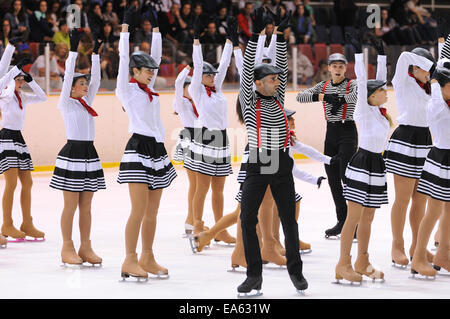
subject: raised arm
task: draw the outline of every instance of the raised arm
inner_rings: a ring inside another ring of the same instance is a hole
[[[175,81],[175,100],[173,105],[175,110],[175,111],[179,113],[180,107],[181,107],[183,103],[183,99],[184,83],[190,71],[190,67],[186,66],[178,75]]]
[[[355,54],[355,72],[357,79],[358,90],[357,91],[357,97],[360,102],[366,101],[367,99],[367,76],[364,61],[364,56],[362,53],[359,53]],[[368,103],[360,103],[357,105],[362,105],[362,104],[366,105]]]
[[[2,78],[7,73],[9,65],[10,65],[12,57],[14,53],[15,49],[14,45],[12,45],[8,43],[8,44],[4,51],[0,61],[0,78]]]
[[[188,89],[190,95],[197,105],[200,98],[202,84],[203,64],[203,59],[201,46],[199,41],[196,39],[193,46],[193,61],[194,69],[193,74],[192,81]]]
[[[42,89],[32,78],[28,73],[25,77],[25,79],[32,90],[34,94],[30,93],[24,93],[23,96],[23,100],[25,105],[38,103],[45,102],[47,99],[45,92]]]
[[[331,157],[324,155],[311,146],[304,144],[296,140],[293,146],[292,147],[293,151],[297,153],[303,154],[316,161],[321,162],[327,164],[329,164],[331,160]]]
[[[271,60],[271,65],[276,65],[276,51],[277,35],[275,30],[274,33],[272,35],[270,43],[268,49],[267,54],[268,56]]]
[[[288,73],[287,45],[283,34],[279,34],[277,37],[276,63],[275,65],[284,72],[278,75],[280,83],[277,90],[277,97],[281,104],[284,105],[284,101],[285,93],[287,85]]]
[[[386,55],[378,55],[377,60],[377,70],[376,79],[381,81],[386,82],[387,80],[387,70]]]
[[[411,52],[403,52],[400,56],[397,62],[395,74],[392,81],[393,85],[399,85],[403,82],[408,78],[408,69],[410,65],[414,65],[419,67],[424,70],[429,71],[434,63],[424,57],[418,55]]]
[[[255,61],[255,65],[262,63],[264,50],[265,46],[266,36],[265,34],[261,34],[258,38],[256,52]]]
[[[92,63],[91,72],[91,77],[87,95],[85,97],[86,102],[90,105],[92,104],[100,86],[101,79],[100,62],[100,56],[97,54],[92,54],[91,59]]]
[[[231,59],[231,57],[233,50],[232,42],[228,39],[227,40],[224,47],[218,69],[218,73],[216,75],[214,80],[216,89],[221,90],[221,88],[223,84]]]
[[[239,93],[240,104],[242,110],[242,114],[245,114],[247,107],[253,105],[254,94],[253,93],[254,72],[255,58],[258,34],[253,34],[250,40],[248,41],[244,56]]]
[[[119,48],[119,65],[116,88],[116,94],[121,101],[127,100],[129,96],[129,84],[128,86],[129,78],[129,59],[130,61],[129,52],[129,35],[130,35],[128,31],[123,31],[128,28],[122,27],[122,32],[120,33]]]
[[[10,82],[19,74],[20,74],[20,69],[15,66],[1,78],[0,79],[0,91],[2,90],[9,85]]]
[[[318,83],[314,86],[310,88],[306,89],[299,93],[298,94],[296,98],[297,102],[302,103],[310,103],[319,101],[319,94],[322,94],[325,83],[324,81]]]
[[[162,52],[162,42],[161,33],[159,32],[159,28],[154,28],[153,31],[152,35],[151,56],[155,61],[159,66],[161,62]],[[154,76],[153,76],[151,81],[148,86],[149,88],[153,88],[157,77],[158,69],[154,69]]]
[[[233,51],[235,58],[235,64],[240,78],[242,77],[243,67],[243,59],[242,50],[239,48],[241,47],[235,47]]]
[[[440,59],[442,58],[446,58],[450,59],[450,35],[448,35],[448,36],[440,51]]]
[[[78,53],[73,51],[70,51],[67,59],[65,63],[65,73],[59,101],[58,105],[63,106],[67,105],[66,101],[70,98],[71,91],[74,73],[76,61]]]

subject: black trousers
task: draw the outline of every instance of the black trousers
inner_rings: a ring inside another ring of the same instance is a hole
[[[324,151],[325,155],[332,157],[338,154],[340,155],[340,161],[333,165],[325,165],[325,168],[329,184],[336,209],[336,213],[338,221],[345,221],[347,214],[347,204],[343,194],[343,183],[345,180],[345,171],[348,163],[357,150],[358,142],[357,128],[353,121],[347,121],[343,123],[339,121],[340,122],[327,122],[327,128]]]
[[[245,254],[247,265],[247,276],[252,277],[261,276],[262,272],[262,262],[256,228],[258,221],[258,211],[268,186],[269,186],[278,209],[280,219],[285,237],[285,241],[287,264],[288,271],[290,275],[297,275],[302,273],[302,261],[299,252],[299,241],[298,226],[295,216],[295,190],[292,172],[293,164],[293,160],[289,155],[288,150],[284,151],[280,151],[276,154],[272,153],[273,156],[278,156],[278,169],[273,173],[264,173],[263,166],[260,162],[252,163],[253,153],[251,149],[250,154],[246,177],[242,187],[241,213],[240,217]]]

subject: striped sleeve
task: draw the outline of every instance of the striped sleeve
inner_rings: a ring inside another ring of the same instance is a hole
[[[358,89],[357,81],[351,81],[349,89],[349,93],[344,95],[344,97],[345,101],[349,104],[356,104],[358,99],[358,92],[357,87]]]
[[[442,48],[440,58],[446,58],[450,59],[450,35],[449,35],[446,40]]]
[[[277,90],[277,97],[279,102],[284,106],[285,91],[286,91],[288,75],[288,69],[287,48],[287,44],[284,38],[283,33],[277,36],[276,62],[276,66],[284,71],[278,77],[280,84]]]
[[[313,87],[305,90],[299,93],[298,94],[296,98],[297,102],[302,103],[310,103],[319,101],[318,95],[322,93],[325,83],[325,81],[321,81],[323,82],[318,83]]]
[[[252,38],[248,42],[247,47],[245,51],[242,71],[240,88],[239,93],[239,98],[242,110],[242,114],[245,116],[249,106],[253,106],[254,104],[253,82],[254,78],[254,65],[257,45],[256,40],[258,35],[252,35]]]

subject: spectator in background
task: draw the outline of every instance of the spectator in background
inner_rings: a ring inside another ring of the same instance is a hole
[[[11,39],[11,28],[10,23],[8,19],[4,18],[1,23],[2,29],[1,28],[0,38],[2,51],[4,50],[9,42],[9,39]]]
[[[81,0],[71,0],[71,4],[75,4],[79,6],[80,11],[81,15],[80,19],[81,19],[80,23],[82,28],[84,29],[85,33],[89,33],[91,32],[87,15],[85,11],[83,9],[83,1]]]
[[[327,81],[331,79],[331,75],[328,70],[328,64],[326,60],[321,60],[319,63],[317,72],[314,76],[312,80],[312,85],[315,85],[323,81]]]
[[[402,44],[399,39],[399,35],[401,37],[399,28],[396,22],[393,18],[389,17],[389,13],[387,9],[381,9],[381,18],[380,25],[375,25],[375,35],[380,38],[388,45],[397,45]]]
[[[69,29],[67,24],[66,19],[62,19],[59,23],[59,31],[54,34],[53,39],[52,39],[55,44],[64,43],[66,44],[69,49],[70,49]]]
[[[357,7],[354,2],[354,0],[334,0],[334,5],[333,9],[337,19],[337,24],[341,26],[343,28],[346,26],[354,26],[356,22],[356,15]]]
[[[210,19],[207,14],[204,13],[202,3],[198,2],[194,4],[193,15],[195,20],[195,17],[199,17],[200,20],[203,27],[205,27],[208,23]]]
[[[22,5],[22,0],[14,0],[11,5],[9,12],[5,14],[4,18],[9,20],[11,31],[12,37],[21,37],[24,41],[28,41],[29,27],[28,15],[25,9]]]
[[[295,36],[297,44],[305,43],[311,43],[315,40],[313,39],[314,35],[313,30],[311,19],[305,15],[305,9],[303,4],[298,4],[296,10],[293,16],[293,29]]]
[[[266,8],[267,8],[273,12],[274,13],[276,13],[281,3],[281,0],[271,0],[269,5],[268,3],[266,6]]]
[[[103,42],[103,51],[104,51],[110,48],[115,49],[117,46],[119,38],[118,36],[114,35],[113,30],[112,24],[108,21],[104,21],[102,27],[99,37]]]
[[[40,47],[40,54],[37,59],[33,63],[30,70],[30,74],[33,78],[41,87],[45,88],[45,76],[46,72],[45,61],[44,48],[45,48],[42,44]],[[50,70],[50,89],[61,89],[62,85],[62,80],[60,76],[60,72],[58,66],[57,59],[55,55],[55,45],[52,43],[50,43],[50,66],[49,64]]]
[[[244,9],[239,13],[237,17],[239,28],[241,30],[240,34],[241,40],[241,42],[246,43],[251,38],[252,22],[250,16],[253,11],[253,4],[250,2],[246,2],[245,5]]]
[[[135,45],[139,45],[143,42],[151,43],[152,37],[152,26],[150,21],[146,19],[143,19],[141,23],[141,27],[137,32],[136,30],[135,41]]]
[[[96,36],[100,34],[103,24],[103,17],[100,4],[96,2],[92,3],[90,11],[89,9],[88,19],[90,28],[93,35]]]
[[[189,46],[192,47],[191,42],[192,44],[193,38],[193,25],[194,17],[192,11],[192,6],[190,2],[186,1],[185,3],[184,1],[181,11],[181,19],[187,24],[187,28],[183,31],[185,38],[185,46]]]
[[[218,13],[215,19],[216,27],[216,28],[218,32],[221,36],[226,37],[227,19],[227,7],[223,4],[221,5],[220,5],[218,9]]]
[[[113,30],[113,34],[117,36],[119,36],[121,28],[119,19],[117,13],[113,11],[113,3],[111,0],[107,0],[109,1],[104,2],[104,12],[102,16],[103,20],[103,21],[108,22],[111,24]]]
[[[306,55],[302,54],[299,50],[297,56],[297,63],[296,67],[297,71],[297,84],[304,85],[309,85],[312,83],[312,79],[314,75],[314,70],[313,66],[311,62]],[[289,70],[293,70],[292,64],[293,60],[294,59],[289,59],[288,61],[290,65],[289,66]]]
[[[163,44],[172,48],[173,56],[178,58],[187,57],[186,53],[183,52],[185,40],[185,33],[182,31],[187,29],[187,25],[181,17],[180,10],[180,6],[174,3],[170,11],[166,13],[160,13],[158,21],[159,25],[163,38]]]
[[[57,32],[59,31],[59,22],[61,19],[61,13],[60,2],[58,1],[53,1],[51,4],[51,9],[48,15],[48,21],[52,26],[52,31],[56,33]]]
[[[47,42],[52,41],[52,36],[53,38],[54,33],[51,28],[52,27],[47,20],[47,1],[41,0],[39,3],[39,9],[33,12],[33,14],[29,17],[30,31],[30,35],[29,37],[31,42]]]
[[[68,56],[69,49],[68,45],[64,42],[61,42],[55,45],[55,55],[57,63],[58,70],[61,77],[63,77],[65,73],[65,62]]]
[[[431,15],[425,8],[421,6],[419,0],[411,0],[406,3],[407,8],[411,14],[411,18],[413,22],[417,24],[416,28],[420,35],[423,41],[427,41],[431,44],[436,40],[437,28],[437,22],[433,19]]]
[[[313,7],[308,3],[311,1],[307,0],[303,0],[303,4],[306,11],[306,16],[310,16],[309,17],[311,20],[313,26],[317,25],[316,24],[314,16],[314,12]],[[299,2],[301,1],[299,0],[298,0]]]
[[[210,21],[207,26],[206,31],[202,37],[201,35],[200,42],[202,45],[204,61],[208,62],[212,64],[217,63],[217,54],[216,50],[218,46],[224,45],[225,41],[225,37],[221,36],[217,31],[215,21]]]

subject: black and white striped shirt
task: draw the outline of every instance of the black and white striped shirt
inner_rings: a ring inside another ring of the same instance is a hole
[[[445,58],[450,59],[450,35],[449,35],[446,40],[446,41],[443,46],[442,49],[440,56],[441,58]]]
[[[255,57],[257,44],[257,35],[253,35],[248,44],[245,52],[243,66],[239,96],[243,116],[246,126],[250,149],[254,149],[258,148],[258,141],[260,141],[260,150],[280,150],[289,148],[288,137],[287,119],[284,112],[284,102],[288,71],[287,52],[287,45],[283,36],[278,34],[276,48],[276,66],[284,71],[278,77],[280,84],[274,97],[269,97],[264,96],[253,90]],[[257,111],[258,99],[260,102],[260,116],[257,115]],[[260,122],[259,139],[257,132],[258,121]]]
[[[353,121],[353,114],[356,106],[357,98],[357,85],[356,81],[349,80],[347,77],[341,83],[335,84],[331,81],[323,81],[317,84],[313,87],[305,90],[299,93],[296,98],[299,103],[310,103],[319,101],[319,94],[338,94],[339,97],[344,97],[347,106],[345,109],[345,105],[342,105],[336,114],[331,114],[332,105],[324,101],[323,103],[325,115],[327,122],[336,122],[344,120],[347,121]]]

